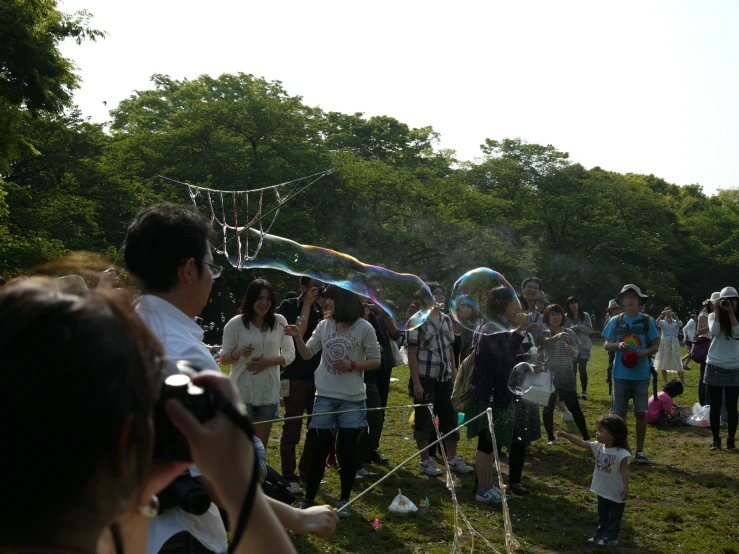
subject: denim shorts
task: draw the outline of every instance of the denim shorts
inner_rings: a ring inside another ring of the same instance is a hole
[[[255,417],[264,420],[278,419],[279,417],[278,404],[259,405],[257,406],[247,403],[246,405],[248,416]]]
[[[648,403],[650,379],[640,380],[614,379],[614,384],[612,402],[612,411],[617,414],[627,412],[629,408],[629,400],[633,398],[633,410],[635,413],[648,411]]]
[[[339,428],[360,429],[366,427],[366,411],[360,411],[338,414],[322,416],[317,414],[347,410],[366,410],[366,400],[356,402],[322,396],[316,396],[314,401],[313,414],[311,419],[310,428],[317,429],[334,429]]]
[[[711,364],[707,364],[704,375],[704,383],[713,386],[739,386],[739,368],[724,368]]]

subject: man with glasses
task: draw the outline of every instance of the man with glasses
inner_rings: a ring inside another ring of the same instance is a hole
[[[456,370],[453,351],[454,335],[451,317],[441,312],[438,306],[443,305],[446,299],[443,287],[437,282],[426,283],[434,298],[435,304],[425,322],[419,327],[407,333],[408,361],[410,367],[412,394],[416,403],[432,403],[439,420],[441,434],[445,434],[457,427],[457,413],[450,402]],[[414,437],[420,450],[428,446],[433,424],[428,408],[415,408]],[[450,469],[462,474],[473,472],[474,468],[466,464],[456,453],[460,434],[456,431],[444,441]],[[425,475],[436,476],[443,474],[436,462],[429,454],[428,450],[423,451],[419,468]]]

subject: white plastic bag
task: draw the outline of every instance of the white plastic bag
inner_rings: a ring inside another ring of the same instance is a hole
[[[689,425],[701,427],[709,427],[710,425],[709,416],[710,418],[710,405],[702,406],[701,407],[700,403],[695,403],[693,407],[693,414],[688,418],[686,423]]]
[[[415,504],[406,497],[402,495],[401,491],[402,490],[398,489],[398,494],[393,500],[389,507],[389,511],[396,513],[404,513],[417,512],[418,510]]]

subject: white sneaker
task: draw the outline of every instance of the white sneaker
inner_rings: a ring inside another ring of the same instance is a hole
[[[562,414],[562,422],[574,422],[574,418],[571,413],[572,412],[567,411]]]
[[[476,501],[480,502],[491,503],[502,503],[502,497],[497,489],[493,487],[484,491],[477,490],[475,496]]]
[[[443,471],[438,468],[436,461],[432,458],[428,458],[428,459],[419,463],[419,469],[427,475],[432,476],[438,476],[443,474]]]
[[[474,471],[473,467],[466,464],[459,456],[460,455],[456,455],[448,461],[450,470],[461,474],[466,474]]]
[[[287,490],[294,495],[300,494],[304,494],[298,482],[292,481],[290,481],[287,486]]]
[[[502,494],[500,489],[494,486],[493,486],[490,488],[498,494],[498,496],[502,496]],[[507,500],[511,500],[512,498],[513,497],[509,494],[506,494],[506,498]]]
[[[372,472],[363,467],[358,470],[357,470],[355,478],[357,479],[366,478],[373,478],[379,476],[379,474],[374,472]]]

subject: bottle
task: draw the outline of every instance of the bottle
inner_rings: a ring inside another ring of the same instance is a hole
[[[532,346],[528,352],[530,356],[530,362],[529,360],[530,365],[535,366],[538,362],[538,349],[536,346]]]
[[[419,504],[419,515],[425,515],[426,513],[426,507],[424,503],[424,500],[422,499]]]
[[[428,496],[425,499],[425,506],[426,514],[429,514],[430,512],[430,502]]]

